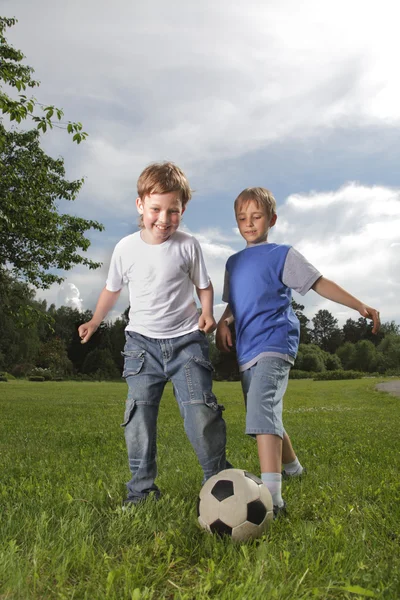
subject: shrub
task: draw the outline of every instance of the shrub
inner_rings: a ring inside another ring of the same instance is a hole
[[[365,376],[365,374],[361,372],[353,371],[336,370],[334,371],[327,371],[320,373],[315,374],[314,381],[334,380],[357,379]]]
[[[333,371],[342,370],[342,364],[340,359],[338,355],[336,354],[329,354],[326,358],[325,364],[328,371]]]
[[[29,376],[28,379],[29,381],[40,382],[44,382],[45,380],[46,379],[42,376],[36,375],[32,375],[34,376]]]
[[[34,365],[30,363],[21,363],[14,365],[11,369],[12,375],[18,378],[19,377],[23,377],[27,376],[34,367]]]
[[[48,381],[53,379],[53,375],[50,369],[46,368],[35,367],[30,371],[29,376],[30,381],[32,376],[36,376],[43,377],[43,381],[44,380]]]
[[[292,379],[312,379],[315,377],[316,373],[308,371],[304,371],[299,369],[291,369],[289,373],[289,378]]]
[[[4,371],[1,371],[0,374],[0,376],[4,377],[8,380],[15,380],[15,377],[9,373]]]
[[[0,375],[0,382],[7,382],[7,377],[3,376],[5,375]]]

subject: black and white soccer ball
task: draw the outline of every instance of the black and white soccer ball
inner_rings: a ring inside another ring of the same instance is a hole
[[[273,504],[271,494],[260,478],[246,471],[239,469],[226,469],[208,479],[200,491],[198,502],[198,521],[201,527],[211,533],[230,536],[234,541],[244,541],[259,537],[265,532],[273,518]]]

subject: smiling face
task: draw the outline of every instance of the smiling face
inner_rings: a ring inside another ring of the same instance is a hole
[[[144,241],[149,244],[160,244],[164,242],[178,229],[184,209],[178,192],[170,192],[162,194],[153,193],[143,198],[137,198],[136,203],[138,212],[143,217],[143,228],[141,232],[141,236]]]
[[[249,199],[240,205],[236,214],[236,219],[240,233],[248,244],[255,244],[267,241],[268,233],[269,229],[275,224],[277,216],[274,214],[270,217],[265,207],[253,200]]]

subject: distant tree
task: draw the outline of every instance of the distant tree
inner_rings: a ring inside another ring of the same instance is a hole
[[[11,371],[18,364],[34,365],[40,346],[39,331],[41,327],[41,321],[46,319],[41,309],[41,305],[35,301],[35,292],[25,283],[14,279],[9,272],[0,270],[0,352],[2,356],[2,368]]]
[[[334,353],[341,344],[342,340],[341,332],[338,326],[338,320],[327,310],[319,310],[312,320],[313,325],[312,336],[313,342],[319,346],[324,350],[329,352]]]
[[[299,349],[295,363],[294,367],[297,369],[306,371],[319,372],[326,370],[325,361],[325,352],[321,350],[321,348],[315,344],[300,344]]]
[[[325,361],[325,365],[327,370],[330,371],[340,370],[343,368],[342,363],[338,355],[336,354],[328,354]]]
[[[96,349],[91,351],[86,357],[82,368],[82,372],[100,379],[116,379],[121,376],[115,364],[109,349],[100,349]]]
[[[29,98],[20,92],[40,85],[32,78],[33,68],[21,64],[23,54],[9,45],[4,35],[6,28],[15,24],[15,19],[0,18],[0,110],[12,120],[18,123],[30,118],[36,125],[35,129],[19,132],[13,129],[7,131],[0,117],[0,269],[10,268],[13,273],[37,287],[47,288],[54,282],[61,282],[64,278],[50,269],[68,270],[75,265],[82,264],[95,269],[101,265],[81,255],[91,244],[84,234],[89,229],[103,230],[103,226],[96,221],[83,219],[58,212],[58,200],[74,201],[84,180],[66,181],[63,159],[54,159],[46,155],[40,147],[40,134],[52,127],[54,118],[73,135],[73,140],[79,143],[86,136],[80,123],[62,123],[63,112],[53,106],[42,106],[34,97]],[[5,85],[19,93],[11,96],[5,92]],[[38,109],[43,114],[37,114]]]
[[[63,376],[72,374],[73,368],[72,362],[68,358],[64,342],[58,338],[54,338],[41,345],[36,362],[36,365],[42,368],[46,368],[51,370],[53,374]]]
[[[385,336],[390,335],[395,335],[400,336],[400,326],[393,321],[389,322],[385,322],[381,324],[380,332]]]
[[[340,346],[336,351],[336,353],[340,360],[345,370],[351,370],[355,353],[354,344],[350,342],[346,342],[346,343]]]
[[[367,340],[361,340],[354,345],[354,353],[351,364],[351,369],[358,371],[371,372],[375,372],[377,369],[379,359],[376,347],[374,345],[371,341]]]
[[[383,355],[383,362],[384,370],[391,370],[400,371],[400,336],[392,333],[385,336],[385,337],[381,342],[378,347],[378,351]]]
[[[348,341],[352,343],[356,343],[362,340],[367,340],[372,341],[376,346],[383,337],[382,329],[377,335],[372,333],[373,323],[362,317],[360,317],[357,321],[350,319],[347,320],[342,329],[344,342]]]
[[[303,305],[299,304],[292,299],[292,307],[300,323],[300,343],[306,344],[311,343],[311,331],[308,326],[310,321],[303,312],[305,307]]]

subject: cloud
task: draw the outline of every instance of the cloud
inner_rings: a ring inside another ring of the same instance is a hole
[[[70,282],[71,283],[65,283],[61,285],[58,291],[57,297],[58,301],[57,304],[70,307],[77,310],[82,311],[83,309],[83,300],[80,294],[79,290],[75,284]]]

